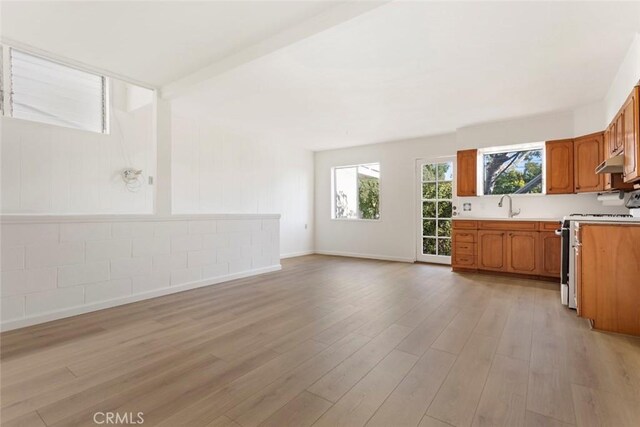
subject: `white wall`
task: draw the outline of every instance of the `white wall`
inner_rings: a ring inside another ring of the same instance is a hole
[[[609,122],[606,121],[606,115],[604,102],[599,101],[576,108],[573,112],[574,127],[573,130],[573,136],[581,136],[602,131],[606,128]]]
[[[281,213],[281,254],[285,256],[313,252],[313,215],[314,167],[313,152],[276,143],[257,142],[227,132],[203,119],[183,114],[174,107],[172,125],[172,204],[174,213]]]
[[[226,215],[210,216],[200,215],[191,217],[113,216],[102,218],[86,216],[70,217],[3,217],[0,243],[2,250],[0,311],[3,330],[19,327],[220,282],[279,269],[279,221],[277,215]]]
[[[410,261],[415,258],[418,225],[417,214],[418,206],[416,168],[416,159],[455,156],[457,150],[464,149],[542,141],[574,136],[574,113],[566,112],[466,127],[454,133],[439,136],[319,152],[315,154],[316,252],[363,256]],[[330,169],[336,166],[380,161],[381,174],[380,189],[381,220],[376,221],[357,222],[331,219],[331,188]],[[580,195],[514,196],[514,208],[522,208],[522,218],[558,218],[574,212],[627,212],[621,208],[604,207],[596,201],[594,193]],[[482,217],[506,217],[506,208],[497,208],[498,199],[494,196],[486,197],[459,198],[457,204],[460,209],[464,201],[472,203],[471,215]]]
[[[624,102],[627,98],[630,92],[632,87],[636,85],[640,80],[640,32],[635,37],[624,58],[604,100],[605,116],[606,124],[610,123],[613,118],[617,113]]]
[[[151,213],[153,209],[153,189],[145,183],[137,194],[127,191],[119,173],[126,167],[135,167],[143,170],[146,175],[155,175],[155,143],[152,136],[152,105],[148,104],[130,110],[126,108],[126,85],[114,81],[112,97],[114,106],[111,111],[110,134],[101,134],[6,117],[1,117],[1,183],[2,201],[1,212],[7,214],[45,213],[49,214],[114,213]]]

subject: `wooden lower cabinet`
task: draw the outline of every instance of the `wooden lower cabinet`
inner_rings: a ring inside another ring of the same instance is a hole
[[[561,237],[550,231],[542,231],[539,240],[540,253],[539,257],[540,261],[539,269],[539,275],[547,277],[554,277],[559,278],[561,271]]]
[[[531,275],[537,275],[539,270],[538,266],[539,260],[538,248],[539,244],[539,232],[527,232],[517,231],[507,233],[506,238],[506,257],[507,263],[506,267],[508,272]]]
[[[454,242],[452,246],[452,265],[456,265],[458,269],[469,269],[473,270],[477,268],[476,258],[477,248],[476,244],[477,238],[477,232],[475,229],[478,225],[474,222],[463,221],[459,221],[458,228],[452,232],[452,241]],[[468,229],[473,227],[474,229]]]
[[[578,315],[592,320],[594,328],[607,331],[635,335],[640,335],[640,282],[638,278],[640,261],[640,225],[585,224],[580,226],[579,233],[580,246],[576,257],[576,276]]]
[[[452,237],[453,245],[452,268],[457,271],[473,270],[497,272],[532,277],[560,280],[561,248],[560,237],[556,236],[554,231],[558,226],[558,222],[512,221],[497,221],[493,220],[477,221],[477,230],[468,229],[470,222],[466,220],[460,220],[461,227],[456,226],[458,221],[454,219]]]
[[[494,271],[503,271],[507,270],[506,263],[506,255],[507,251],[505,238],[506,232],[502,231],[482,230],[478,232],[478,269]]]

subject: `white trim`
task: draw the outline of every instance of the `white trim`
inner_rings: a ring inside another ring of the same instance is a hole
[[[315,254],[315,251],[311,250],[304,250],[306,251],[292,252],[280,255],[280,258],[283,259],[298,257]]]
[[[457,157],[454,155],[447,155],[430,158],[422,158],[416,159],[414,182],[414,190],[416,205],[414,205],[414,211],[416,216],[415,221],[414,236],[416,236],[416,261],[421,262],[447,265],[451,265],[451,256],[431,255],[424,255],[422,252],[423,239],[422,230],[422,182],[422,166],[425,164],[447,162],[451,162],[453,166],[452,175],[452,196],[451,200],[452,204],[452,220],[458,217],[454,215],[457,210]]]
[[[2,45],[34,55],[42,57],[45,59],[59,63],[63,65],[75,68],[89,73],[102,75],[111,78],[113,78],[145,88],[156,91],[160,89],[159,86],[144,82],[131,78],[123,76],[114,72],[91,66],[86,64],[45,50],[39,49],[30,45],[1,36],[0,41]]]
[[[508,145],[487,147],[478,149],[478,155],[485,154],[494,154],[507,152],[520,151],[528,151],[542,149],[545,145],[545,141],[540,142],[526,143]]]
[[[367,254],[347,252],[317,250],[315,252],[316,254],[334,256],[371,259],[379,260],[400,262],[413,263],[416,261],[415,258],[402,257],[392,256],[373,254]]]
[[[335,215],[336,208],[335,204],[336,200],[336,171],[339,169],[356,168],[356,194],[359,195],[360,187],[360,183],[358,179],[358,168],[373,165],[378,165],[379,170],[378,171],[379,176],[377,176],[379,188],[379,205],[380,203],[380,197],[382,184],[381,175],[381,161],[375,161],[373,162],[356,164],[352,165],[335,166],[331,167],[331,212],[330,219],[333,220],[362,221],[380,221],[382,215],[381,214],[380,206],[378,207],[379,211],[378,213],[379,217],[374,219],[368,218],[360,218],[359,199],[356,199],[356,212],[358,216],[354,218],[337,218]]]
[[[450,267],[452,258],[451,256],[439,255],[421,255],[417,261],[420,262],[435,264],[449,265]]]
[[[280,219],[281,214],[188,214],[166,215],[136,214],[74,215],[50,215],[46,214],[40,215],[10,215],[4,214],[0,216],[0,223],[4,224],[43,223],[74,223],[78,222],[83,223],[108,222],[142,222],[201,220],[240,220],[263,219]]]
[[[69,317],[113,307],[153,298],[198,288],[218,284],[224,282],[281,270],[281,265],[277,264],[272,266],[255,269],[233,274],[163,288],[151,291],[114,299],[97,303],[74,307],[38,315],[5,321],[0,324],[0,331],[6,331]]]

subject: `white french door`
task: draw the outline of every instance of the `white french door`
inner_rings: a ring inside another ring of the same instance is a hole
[[[417,165],[418,187],[418,216],[419,220],[417,242],[417,254],[416,258],[418,261],[447,264],[451,264],[451,240],[452,218],[454,213],[455,175],[455,157],[445,157],[431,160],[418,160]]]

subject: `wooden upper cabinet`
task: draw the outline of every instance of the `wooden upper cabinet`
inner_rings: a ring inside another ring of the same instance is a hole
[[[537,275],[539,270],[537,261],[539,260],[538,246],[539,232],[529,232],[515,231],[507,233],[506,239],[507,243],[506,251],[507,255],[507,271],[514,273],[533,275]]]
[[[574,184],[575,192],[595,192],[604,190],[604,178],[602,174],[596,174],[595,169],[603,160],[603,132],[584,136],[574,139]]]
[[[547,194],[569,194],[574,192],[574,148],[572,139],[565,139],[567,140],[546,141],[546,190]]]
[[[476,148],[471,150],[457,151],[457,195],[461,197],[472,196],[477,196],[477,152]]]
[[[640,146],[640,134],[639,113],[639,88],[637,85],[623,106],[622,115],[622,120],[623,136],[622,140],[624,152],[624,165],[623,176],[625,182],[634,182],[640,179]]]
[[[614,126],[614,131],[612,135],[612,146],[613,150],[611,153],[610,158],[620,153],[623,149],[623,115],[621,112],[614,120],[615,125]]]
[[[628,191],[633,190],[633,183],[625,183],[623,177],[622,173],[607,173],[603,175],[603,185],[605,191],[614,190],[623,190]],[[614,149],[612,150],[611,146],[615,131],[615,123],[612,123],[604,134],[604,148],[603,152],[604,156],[603,159],[607,159],[613,156]]]
[[[616,138],[616,134],[615,119],[605,131],[604,138],[604,157],[605,159],[609,158],[613,156],[615,151]]]
[[[505,235],[507,233],[503,231],[498,231],[480,230],[478,233],[477,251],[478,257],[477,263],[478,269],[484,270],[503,271],[507,271],[506,264],[506,258],[507,252]]]

